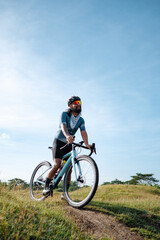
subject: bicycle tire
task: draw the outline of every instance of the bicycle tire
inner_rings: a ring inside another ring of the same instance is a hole
[[[80,155],[76,160],[76,169],[78,164],[79,163],[82,168],[85,160],[91,167],[92,171],[94,175],[93,180],[93,184],[91,186],[87,185],[85,185],[87,180],[85,178],[85,172],[90,175],[89,168],[87,173],[87,169],[82,170],[82,179],[80,183],[77,183],[77,189],[73,190],[71,189],[70,191],[70,187],[67,186],[68,184],[69,175],[71,175],[71,183],[75,185],[74,180],[72,183],[72,174],[73,176],[75,175],[74,170],[72,171],[73,165],[72,167],[72,162],[69,166],[66,172],[64,179],[63,192],[64,190],[64,197],[70,206],[77,208],[81,208],[88,204],[94,196],[96,192],[98,186],[99,178],[99,174],[97,165],[95,161],[91,157],[84,155]],[[82,186],[78,186],[78,184],[82,184]]]
[[[44,183],[45,183],[46,175],[51,168],[52,166],[48,161],[44,161],[37,165],[37,166],[33,172],[31,177],[29,189],[30,191],[30,195],[33,200],[40,201],[45,199],[47,197],[43,196]],[[36,176],[36,174],[38,175],[38,173],[37,173],[40,169],[40,167],[42,171],[40,176],[38,177],[41,177],[40,181],[43,183],[43,184],[42,184],[38,182],[37,183],[38,176]],[[44,173],[42,167],[44,167]]]

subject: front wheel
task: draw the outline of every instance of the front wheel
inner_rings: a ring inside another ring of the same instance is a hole
[[[45,162],[42,162],[37,166],[33,172],[32,177],[31,175],[30,186],[30,195],[33,200],[36,200],[39,201],[43,200],[47,197],[43,196],[43,191],[45,183],[46,177],[47,177],[50,170],[52,166],[48,161],[43,161]]]
[[[83,207],[90,202],[94,195],[97,189],[99,179],[99,175],[97,166],[95,162],[91,157],[84,155],[83,156],[79,156],[76,161],[75,166],[77,176],[77,180],[76,180],[74,168],[73,169],[72,163],[69,167],[66,172],[64,179],[64,186],[63,190],[64,192],[64,196],[69,205],[70,205],[76,208],[80,208]]]

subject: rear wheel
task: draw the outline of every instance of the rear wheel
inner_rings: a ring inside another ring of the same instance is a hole
[[[48,161],[44,161],[46,162],[41,162],[35,169],[31,177],[30,184],[30,195],[32,199],[39,201],[43,200],[47,197],[43,196],[43,191],[45,183],[46,177],[47,177],[50,170],[52,166]]]
[[[64,196],[66,200],[69,204],[70,205],[76,208],[80,208],[84,206],[89,203],[93,197],[97,189],[99,179],[99,175],[97,166],[95,162],[91,157],[83,155],[84,156],[80,156],[77,158],[75,166],[77,175],[77,181],[75,177],[75,172],[71,164],[68,169],[65,175],[64,180]]]

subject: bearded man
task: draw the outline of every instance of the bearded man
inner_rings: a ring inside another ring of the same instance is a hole
[[[63,112],[61,116],[59,127],[59,129],[55,138],[53,142],[52,153],[53,151],[53,159],[54,163],[52,168],[49,173],[45,183],[45,187],[43,191],[43,195],[47,195],[50,191],[49,185],[53,178],[55,174],[61,166],[62,158],[63,156],[72,150],[72,144],[74,140],[74,136],[78,129],[80,129],[82,138],[86,146],[90,149],[90,145],[88,143],[88,136],[85,128],[85,124],[84,120],[81,116],[81,109],[82,111],[81,104],[81,99],[77,96],[72,96],[68,101],[68,105],[69,109],[68,110]],[[67,144],[65,143],[69,143],[65,148],[61,149],[63,147]]]

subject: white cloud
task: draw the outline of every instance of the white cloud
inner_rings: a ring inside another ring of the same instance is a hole
[[[3,132],[0,136],[0,139],[5,140],[10,139],[10,136],[8,134],[4,133]]]
[[[1,159],[3,159],[3,154],[2,154],[4,149],[9,147],[10,148],[14,146],[13,142],[12,141],[11,135],[7,134],[9,133],[4,132],[0,134],[0,147],[1,145],[0,149],[1,155]]]

